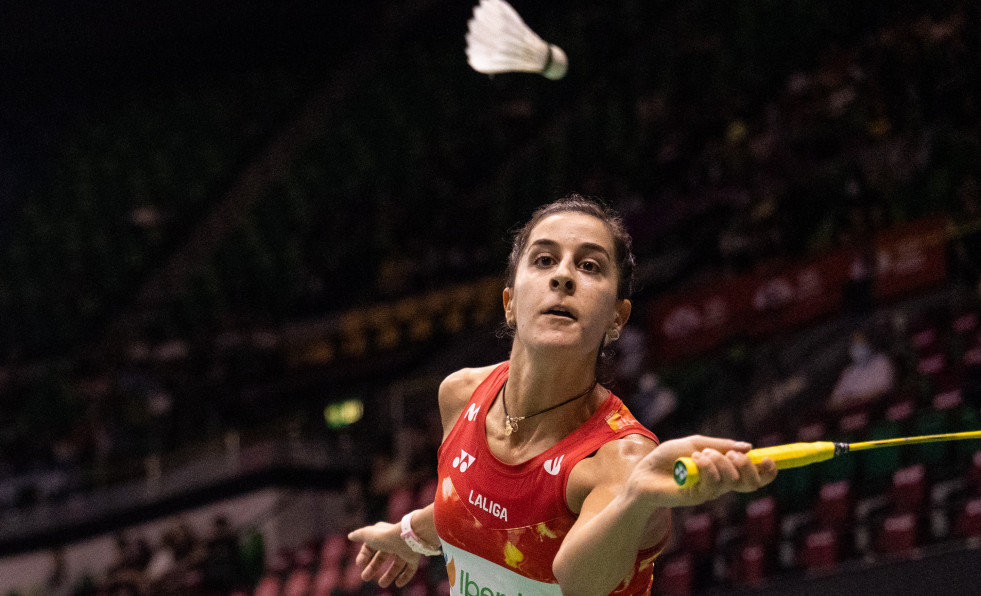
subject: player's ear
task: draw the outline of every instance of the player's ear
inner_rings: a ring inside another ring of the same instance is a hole
[[[616,317],[613,323],[621,330],[626,324],[629,319],[632,309],[632,305],[629,299],[622,299],[624,300],[619,300],[616,306]]]
[[[513,288],[509,287],[505,287],[502,296],[506,322],[508,327],[513,329],[515,326],[515,322],[513,310]]]

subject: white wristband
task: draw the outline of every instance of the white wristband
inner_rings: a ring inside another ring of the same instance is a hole
[[[401,524],[401,537],[414,552],[427,556],[434,556],[442,554],[440,549],[433,550],[427,547],[415,533],[411,527],[411,517],[414,512],[413,510],[402,517]]]

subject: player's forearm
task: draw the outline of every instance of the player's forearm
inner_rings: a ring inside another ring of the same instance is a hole
[[[553,570],[565,596],[606,596],[630,576],[639,550],[649,545],[644,544],[651,519],[657,512],[651,501],[620,493],[605,508],[580,526],[574,527],[566,537],[553,564]]]
[[[428,546],[434,548],[439,547],[441,543],[435,527],[433,512],[434,506],[431,504],[424,508],[416,510],[412,513],[411,520],[411,527],[418,537]]]

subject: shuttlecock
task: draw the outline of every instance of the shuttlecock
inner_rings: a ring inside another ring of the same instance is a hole
[[[547,43],[527,26],[515,9],[503,0],[481,0],[473,12],[473,16],[468,22],[467,43],[466,52],[470,66],[479,72],[489,75],[508,72],[522,72],[537,73],[553,80],[561,79],[567,72],[568,62],[564,51],[556,45]]]

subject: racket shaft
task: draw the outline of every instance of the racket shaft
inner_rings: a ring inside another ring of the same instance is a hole
[[[963,432],[909,437],[852,443],[849,447],[849,451],[857,451],[877,448],[938,442],[960,440],[981,439],[981,431],[967,431]]]

